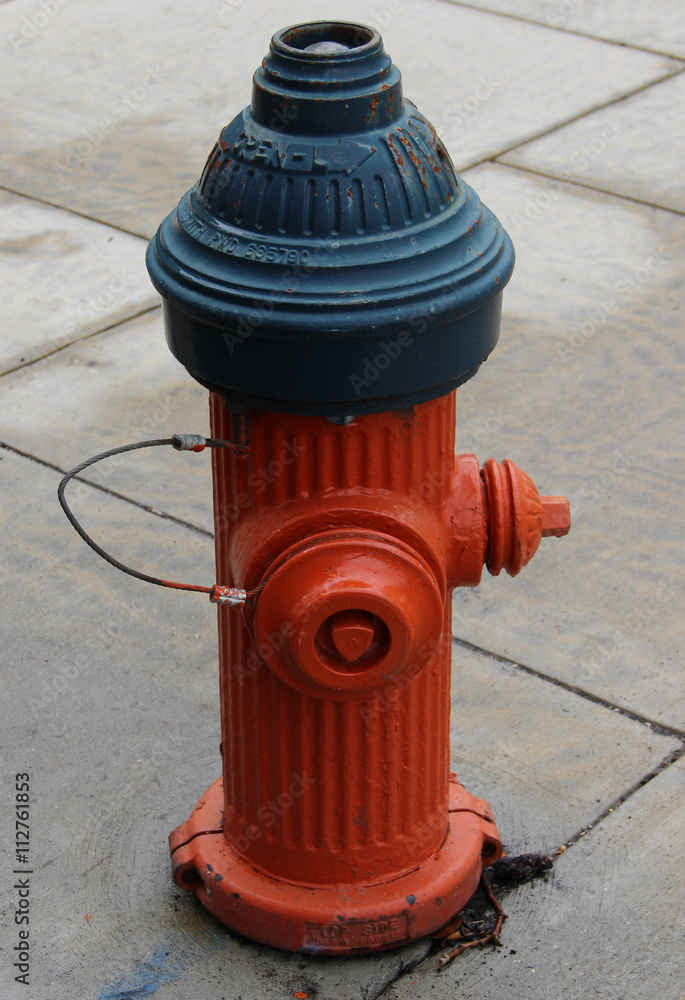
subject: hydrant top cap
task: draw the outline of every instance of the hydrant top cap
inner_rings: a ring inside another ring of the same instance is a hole
[[[273,36],[269,52],[254,74],[251,105],[224,127],[198,181],[160,227],[148,249],[147,263],[152,281],[164,299],[167,341],[173,353],[200,383],[222,394],[232,406],[341,417],[408,407],[447,393],[473,375],[498,342],[502,291],[512,273],[514,258],[512,243],[498,221],[457,174],[446,149],[430,123],[403,94],[401,76],[384,49],[379,33],[366,26],[343,22],[317,22],[284,28]]]
[[[251,108],[253,120],[282,133],[320,135],[372,131],[381,123],[390,124],[403,116],[405,110],[400,74],[385,51],[380,34],[369,27],[352,23],[323,21],[287,27],[273,35],[269,52],[254,75]]]

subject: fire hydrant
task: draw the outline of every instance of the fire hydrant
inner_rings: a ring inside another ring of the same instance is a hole
[[[213,449],[223,774],[202,796],[191,816],[170,837],[174,881],[229,927],[271,946],[311,953],[359,953],[408,943],[445,925],[468,901],[485,867],[502,856],[501,841],[488,803],[467,792],[449,769],[451,589],[479,584],[483,566],[516,575],[533,555],[542,536],[567,534],[570,523],[566,498],[540,496],[532,481],[510,461],[478,463],[474,455],[455,455],[455,389],[475,373],[498,341],[502,293],[515,264],[511,241],[497,220],[459,176],[432,126],[403,95],[401,77],[372,28],[341,22],[316,22],[280,30],[254,76],[251,105],[223,129],[198,182],[163,223],[147,251],[149,274],[163,298],[167,341],[173,354],[210,393],[211,434],[232,447]],[[230,595],[250,593],[240,609]]]

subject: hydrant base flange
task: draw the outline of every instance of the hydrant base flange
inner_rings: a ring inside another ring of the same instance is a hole
[[[304,885],[278,880],[251,865],[232,850],[223,832],[223,783],[221,777],[202,795],[189,820],[170,834],[173,877],[178,886],[193,893],[220,922],[253,939],[281,949],[311,954],[352,954],[388,949],[419,939],[446,925],[465,906],[477,887],[483,868],[502,856],[501,841],[488,803],[468,793],[453,775],[449,786],[449,824],[441,848],[414,868],[390,881],[371,884]],[[421,840],[421,830],[417,832],[417,847]]]

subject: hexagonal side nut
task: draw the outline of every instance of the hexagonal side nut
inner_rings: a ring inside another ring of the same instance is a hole
[[[569,533],[571,524],[569,500],[563,496],[541,496],[542,510],[542,537],[562,537]]]

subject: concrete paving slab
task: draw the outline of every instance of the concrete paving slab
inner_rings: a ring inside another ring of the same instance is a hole
[[[678,0],[662,0],[657,4],[646,4],[638,0],[605,0],[601,3],[586,3],[582,0],[467,0],[466,6],[508,14],[518,18],[525,18],[566,31],[574,32],[681,57],[685,56],[685,12]]]
[[[266,52],[271,34],[286,22],[342,16],[381,26],[388,50],[404,73],[406,92],[438,127],[460,168],[487,158],[676,70],[681,65],[673,60],[434,0],[379,5],[375,0],[348,0],[343,11],[335,0],[295,0],[285,13],[277,0],[259,0],[248,5],[232,0],[189,6],[180,0],[96,5],[80,0],[64,5],[25,38],[25,19],[35,17],[33,0],[16,0],[0,10],[0,35],[7,53],[0,69],[0,88],[21,93],[21,106],[7,108],[0,164],[8,188],[38,196],[142,235],[151,235],[185,190],[195,182],[220,128],[248,103],[252,73]]]
[[[504,296],[504,321],[500,343],[478,374],[458,392],[457,451],[475,450],[481,459],[509,457],[532,477],[544,494],[566,493],[571,500],[572,530],[566,539],[544,539],[536,556],[517,579],[484,577],[480,588],[455,593],[455,634],[478,646],[502,654],[668,726],[683,728],[685,705],[680,684],[683,586],[680,501],[685,485],[682,460],[683,301],[680,256],[685,224],[680,216],[499,166],[488,166],[465,175],[510,231],[519,256],[514,276]]]
[[[389,50],[404,73],[405,91],[427,115],[446,144],[459,170],[492,156],[528,135],[537,135],[553,127],[552,122],[568,120],[616,98],[644,82],[660,78],[680,67],[671,60],[629,65],[625,60],[639,54],[614,46],[565,34],[444,3],[428,3],[424,1],[404,8],[413,25],[409,32],[399,16],[383,32]]]
[[[685,213],[685,195],[683,191],[681,165],[685,159],[685,137],[679,125],[685,109],[685,74],[681,74],[657,84],[609,109],[591,114],[534,142],[513,150],[501,158],[504,162],[556,177],[647,202],[654,205]]]
[[[0,270],[2,274],[3,324],[0,333],[0,374],[20,365],[30,363],[75,341],[156,305],[160,299],[151,286],[144,265],[144,241],[64,211],[0,190]]]
[[[658,996],[666,1000],[682,1000],[685,975],[685,951],[682,946],[683,896],[677,872],[681,863],[680,834],[684,817],[685,770],[673,765],[634,794],[556,861],[554,872],[547,880],[525,885],[506,897],[505,908],[509,916],[502,934],[502,948],[466,952],[439,974],[432,956],[385,992],[383,1000],[452,1000],[456,996],[474,1000],[499,995],[545,1000],[554,995],[569,1000],[610,997],[614,1000],[636,1000]]]
[[[57,473],[34,462],[2,450],[4,535],[2,616],[4,624],[26,622],[29,595],[40,595],[40,614],[32,614],[29,627],[11,627],[2,648],[9,665],[1,711],[3,742],[11,773],[31,773],[31,863],[36,911],[31,980],[33,996],[55,1000],[111,1000],[136,993],[180,1000],[197,993],[205,1000],[274,1000],[304,992],[323,1000],[354,1000],[374,996],[428,950],[425,943],[370,958],[327,961],[282,954],[231,935],[170,880],[166,839],[220,769],[215,614],[204,596],[169,592],[131,579],[102,563],[71,530],[56,502]],[[459,651],[455,676],[453,760],[473,789],[487,793],[510,844],[555,846],[629,789],[677,744],[619,715],[473,653]],[[140,566],[152,568],[161,562],[179,579],[211,561],[211,546],[196,533],[171,525],[101,492],[73,502],[88,529],[96,519],[104,542],[120,538]],[[13,892],[7,883],[0,890],[3,946],[14,947]],[[7,1000],[25,994],[2,969]],[[0,832],[6,855],[14,852],[7,823]]]
[[[637,721],[494,659],[455,644],[453,651],[451,738],[451,765],[469,790],[490,802],[508,854],[551,853],[588,826],[640,780],[682,744],[675,738],[657,734]]]
[[[42,361],[0,378],[0,440],[32,455],[55,464],[66,471],[87,458],[117,446],[141,440],[163,438],[177,432],[209,434],[207,393],[172,356],[165,343],[161,311],[157,310],[96,337],[77,343]],[[209,454],[177,453],[170,448],[157,448],[111,460],[89,470],[87,479],[193,523],[205,530],[212,531],[211,460]]]

